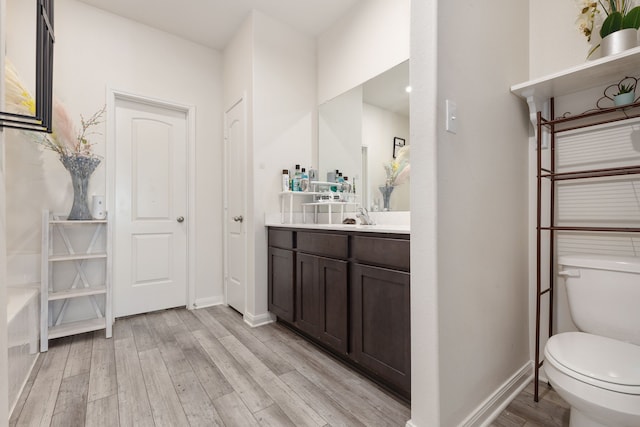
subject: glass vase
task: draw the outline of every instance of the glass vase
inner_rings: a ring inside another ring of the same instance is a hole
[[[88,220],[92,219],[91,213],[88,204],[88,185],[90,177],[102,160],[98,157],[93,156],[71,155],[63,155],[59,158],[65,168],[69,171],[71,178],[74,195],[72,208],[68,216],[67,220]]]
[[[379,189],[382,194],[383,198],[383,211],[389,211],[390,209],[390,200],[391,194],[394,190],[394,186],[392,185],[383,185],[385,186],[380,186]]]

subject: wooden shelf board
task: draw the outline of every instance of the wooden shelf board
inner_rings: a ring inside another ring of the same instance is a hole
[[[316,206],[333,205],[333,206],[340,205],[344,205],[342,206],[349,205],[358,205],[358,203],[356,202],[349,202],[329,201],[324,201],[322,202],[314,202],[302,203],[302,205],[307,206]]]
[[[104,219],[106,220],[50,220],[49,223],[52,224],[75,225],[98,224],[106,224],[108,220]]]
[[[298,195],[302,196],[309,195],[318,195],[326,193],[326,192],[303,191],[288,191],[286,192],[280,192],[280,196],[288,195],[292,196],[296,196]]]
[[[622,78],[626,76],[638,76],[640,72],[640,46],[617,54],[586,62],[559,72],[511,86],[511,92],[523,98],[534,96],[538,98],[548,98],[562,96],[618,82]]]
[[[93,259],[97,259],[106,258],[107,254],[103,252],[99,252],[101,253],[79,254],[53,255],[49,257],[49,261],[70,261],[74,260]]]
[[[97,318],[93,319],[66,323],[49,328],[48,337],[50,339],[58,338],[66,336],[88,332],[107,328],[105,318]]]
[[[69,289],[53,292],[48,293],[48,300],[51,301],[88,296],[106,294],[106,286],[94,286],[96,287]]]

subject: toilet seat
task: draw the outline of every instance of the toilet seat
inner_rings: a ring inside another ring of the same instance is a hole
[[[568,332],[552,336],[545,346],[545,354],[548,363],[552,363],[555,368],[567,375],[581,381],[603,389],[634,395],[640,395],[640,346],[623,342],[600,336],[578,332]]]

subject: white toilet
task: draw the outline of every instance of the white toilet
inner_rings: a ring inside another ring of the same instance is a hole
[[[559,256],[559,275],[565,276],[569,307],[572,319],[581,332],[560,333],[551,337],[546,344],[544,368],[547,378],[558,394],[571,405],[570,427],[640,427],[640,258],[615,256],[582,255]]]

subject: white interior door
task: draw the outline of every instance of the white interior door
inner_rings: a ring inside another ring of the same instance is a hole
[[[113,308],[116,317],[187,305],[187,170],[188,130],[186,113],[175,109],[128,100],[115,99],[115,202],[113,256]]]
[[[245,173],[246,169],[245,150],[246,139],[245,122],[245,111],[244,100],[241,100],[225,113],[226,172],[225,187],[225,215],[226,227],[225,272],[226,303],[244,315],[245,310],[246,262],[246,245],[244,219],[245,215]]]

